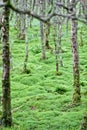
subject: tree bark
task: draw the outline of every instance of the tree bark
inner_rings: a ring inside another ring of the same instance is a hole
[[[50,25],[44,23],[45,29],[44,34],[45,32],[45,36],[44,40],[45,38],[45,43],[46,49],[50,49],[52,54],[53,49],[52,51],[52,49],[50,45],[49,46],[49,41],[50,29]],[[52,7],[50,6],[52,6],[50,1],[49,0],[45,0],[45,8],[46,12],[45,10],[45,16],[48,16],[51,11],[52,11]]]
[[[87,112],[84,116],[84,117],[80,130],[87,130]]]
[[[31,0],[30,3],[30,9],[33,13],[35,5],[35,0]],[[33,18],[31,15],[30,20],[30,28],[32,28],[32,24]]]
[[[58,18],[54,17],[53,25],[54,23],[53,27],[54,25],[54,35],[53,36],[55,48],[55,52],[56,64],[56,74],[58,74],[59,70],[59,59],[58,50],[57,37],[57,19]]]
[[[60,63],[61,67],[63,67],[62,52],[61,44],[62,32],[62,24],[61,26],[62,20],[58,25],[58,52]]]
[[[1,122],[3,126],[10,126],[12,125],[12,121],[11,106],[11,94],[10,90],[11,92],[10,87],[10,60],[9,47],[10,49],[9,44],[9,16],[10,12],[9,8],[5,6],[4,8],[3,6],[3,11],[2,16],[3,14],[2,19],[2,54],[3,68],[2,83],[2,117]],[[8,2],[8,0],[3,0],[3,2]]]
[[[79,84],[80,80],[79,67],[79,57],[78,50],[77,35],[77,23],[74,19],[75,15],[76,17],[75,7],[74,2],[75,4],[75,0],[71,0],[70,2],[71,6],[71,11],[70,9],[71,15],[71,34],[72,48],[73,62],[73,70],[74,82],[74,86],[73,101],[74,104],[80,103],[81,98],[80,89],[80,82]]]
[[[24,62],[23,71],[28,74],[30,72],[27,68],[28,58],[28,41],[29,43],[28,39],[29,41],[28,36],[28,24],[29,26],[28,21],[28,16],[26,14],[26,23],[25,27],[26,25],[25,32],[25,55]]]
[[[42,58],[43,60],[46,59],[46,53],[45,48],[44,35],[44,24],[41,20],[40,22],[40,29],[41,37],[42,49]],[[40,13],[42,17],[44,14],[43,10],[44,6],[43,3],[44,5],[43,0],[40,0]]]
[[[25,29],[26,19],[26,15],[22,14],[20,14],[20,23],[21,21],[20,28],[20,32],[19,37],[21,40],[25,40]],[[26,0],[21,0],[20,3],[23,10],[24,12],[26,8]]]

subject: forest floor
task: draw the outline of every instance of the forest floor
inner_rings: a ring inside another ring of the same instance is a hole
[[[79,28],[78,37],[79,35],[78,41],[79,45],[80,69],[80,76],[81,94],[82,98],[81,100],[81,104],[76,106],[72,106],[73,86],[73,79],[72,58],[71,44],[70,37],[70,29],[68,33],[63,28],[64,35],[62,39],[62,48],[64,52],[62,53],[63,61],[64,66],[62,68],[59,64],[59,71],[62,75],[56,75],[55,58],[55,51],[52,52],[54,53],[50,53],[50,50],[46,50],[46,60],[42,60],[41,57],[41,45],[39,27],[35,25],[33,25],[33,27],[29,29],[29,57],[27,66],[31,73],[27,74],[23,73],[23,68],[25,53],[25,44],[23,40],[21,40],[17,39],[17,31],[11,26],[10,30],[10,34],[11,52],[12,57],[11,82],[11,88],[12,106],[12,110],[13,124],[12,128],[1,128],[7,130],[13,129],[11,130],[79,130],[83,117],[84,114],[87,109],[87,34],[86,29],[83,24],[83,29],[83,46],[80,46],[81,41],[80,36],[80,30]],[[54,49],[54,44],[52,35],[52,31],[51,30],[50,39],[50,44],[53,49]],[[1,85],[2,71],[2,64],[1,60],[0,61],[0,87]],[[0,116],[2,110],[1,106],[1,102],[0,104]],[[1,91],[1,87],[0,88],[0,98],[2,93]],[[1,55],[1,51],[0,53],[0,59],[2,60]],[[1,44],[0,47],[1,49]]]

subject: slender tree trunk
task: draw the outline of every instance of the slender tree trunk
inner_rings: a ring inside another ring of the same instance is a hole
[[[20,14],[21,25],[20,28],[20,34],[19,38],[23,40],[25,40],[25,26],[26,22],[25,24],[26,19],[26,15],[22,14]],[[21,0],[21,5],[24,12],[26,8],[25,9],[26,4],[25,6],[26,3],[26,0]]]
[[[28,41],[29,43],[28,38],[28,24],[29,26],[28,21],[28,16],[26,14],[26,23],[25,27],[26,25],[25,32],[25,56],[24,63],[23,70],[25,73],[29,73],[29,70],[27,68],[28,56]]]
[[[53,50],[51,46],[49,44],[49,38],[50,30],[50,26],[48,24],[44,23],[44,40],[46,49],[49,49],[52,54]]]
[[[56,74],[58,74],[59,70],[59,65],[58,60],[59,62],[58,55],[58,50],[57,37],[57,23],[56,25],[57,21],[57,19],[58,18],[54,17],[54,26],[53,24],[54,28],[54,38],[53,36],[54,39],[55,51],[56,64]]]
[[[79,103],[80,103],[81,98],[80,89],[80,82],[79,84],[80,80],[79,67],[79,57],[78,50],[77,35],[77,22],[72,18],[75,17],[76,13],[75,12],[75,5],[74,7],[75,0],[71,0],[70,3],[71,1],[70,5],[71,3],[71,11],[70,9],[71,13],[71,33],[72,47],[73,62],[73,69],[74,83],[74,89],[73,98],[73,102],[74,104]]]
[[[15,15],[15,23],[14,27],[15,29],[19,29],[20,22],[19,18],[19,14],[15,12],[14,11]],[[14,0],[14,4],[17,8],[19,4],[18,0]]]
[[[45,35],[45,44],[46,48],[51,50],[51,54],[52,53],[52,49],[50,45],[49,46],[49,41],[50,29],[50,25],[46,24],[44,24],[45,28],[45,33],[44,31]],[[45,16],[48,16],[49,14],[52,10],[53,9],[49,6],[52,6],[50,1],[49,0],[45,0],[45,8],[46,12],[45,10]],[[50,7],[50,8],[49,9],[49,7]]]
[[[49,38],[50,30],[50,26],[47,24],[43,25],[45,26],[45,45],[47,49],[51,49],[51,47],[49,45]]]
[[[39,0],[36,0],[35,7],[36,5],[35,11],[38,15],[39,4]]]
[[[2,24],[2,52],[3,68],[2,83],[2,118],[1,122],[3,126],[10,126],[12,125],[12,121],[11,106],[11,97],[10,92],[11,94],[10,90],[11,92],[10,87],[10,60],[9,47],[10,49],[9,44],[9,12],[10,14],[9,9],[8,7],[3,7],[3,11]],[[3,0],[3,2],[8,2],[8,0]]]
[[[62,52],[61,45],[62,32],[62,27],[61,23],[59,24],[58,25],[58,51],[60,62],[61,67],[63,67]]]
[[[67,16],[66,21],[66,32],[68,35],[69,23],[69,18]],[[69,0],[67,0],[67,4],[66,2],[67,7],[69,7]],[[68,11],[67,12],[68,14]]]
[[[41,20],[40,22],[40,29],[41,37],[42,49],[42,59],[46,59],[45,44],[44,39],[44,24]],[[40,0],[40,13],[42,17],[44,13],[43,10],[43,5],[44,7],[43,3],[44,5],[43,0]]]
[[[33,1],[29,1],[31,2],[30,5],[30,10],[33,11],[34,11],[35,4],[35,0],[31,0]],[[33,18],[31,15],[30,20],[30,28],[32,28],[32,24]]]
[[[57,19],[57,24],[58,30],[57,31],[58,43],[57,42],[58,46],[57,44],[58,50],[58,54],[60,65],[62,68],[63,66],[62,53],[61,43],[62,35],[62,25],[64,21],[64,18],[58,16]],[[58,13],[63,14],[64,12],[63,8],[62,11],[60,7],[59,7],[56,9]],[[63,0],[61,0],[59,1],[65,4]]]
[[[27,69],[28,57],[28,41],[29,43],[28,35],[28,31],[29,23],[29,19],[28,15],[25,15],[25,55],[24,59],[23,72],[27,73],[28,75],[30,72],[31,71]],[[24,4],[25,7],[23,8],[27,9],[28,8],[27,1],[28,0],[25,0],[25,6]]]
[[[87,130],[87,113],[85,113],[83,121],[81,125],[80,130]]]

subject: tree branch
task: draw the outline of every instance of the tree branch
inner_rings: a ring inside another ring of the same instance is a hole
[[[0,3],[0,7],[2,7],[6,6],[16,12],[20,14],[26,14],[35,18],[45,23],[51,24],[49,22],[51,18],[54,18],[52,17],[57,16],[66,18],[70,18],[71,16],[71,14],[66,15],[62,14],[60,14],[53,11],[55,10],[52,10],[52,11],[48,16],[44,17],[41,16],[36,14],[36,13],[33,12],[29,10],[25,10],[25,11],[19,9],[15,7],[9,2],[7,3]],[[81,20],[78,18],[74,18],[74,20],[77,20],[86,24],[87,24],[87,21],[83,20]],[[66,9],[69,10],[71,9],[67,7],[60,3],[55,3],[58,4],[60,6],[61,6]]]
[[[67,7],[61,3],[57,2],[56,1],[56,5],[62,7],[68,11],[71,9]]]
[[[65,18],[66,17],[70,17],[70,15],[66,15],[55,13],[52,9],[52,11],[47,17],[43,17],[39,15],[38,15],[33,12],[29,10],[26,10],[24,11],[14,7],[12,4],[7,5],[9,8],[16,12],[20,14],[26,14],[31,16],[37,19],[42,21],[43,22],[48,23],[52,17],[56,16],[60,16]]]

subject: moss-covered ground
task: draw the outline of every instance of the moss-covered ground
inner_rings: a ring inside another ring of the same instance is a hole
[[[70,38],[70,29],[68,33],[67,33],[64,27],[63,31],[64,37],[63,35],[62,42],[62,48],[64,52],[62,54],[64,67],[59,66],[59,71],[62,75],[56,75],[55,66],[55,51],[52,52],[54,53],[50,53],[50,50],[46,50],[46,60],[42,60],[41,57],[41,44],[40,37],[39,26],[33,25],[33,27],[29,29],[29,57],[27,67],[30,71],[30,73],[28,74],[23,73],[23,67],[25,52],[25,44],[23,40],[21,40],[17,39],[17,32],[11,24],[10,33],[11,54],[12,56],[12,64],[13,68],[11,70],[11,88],[12,106],[12,110],[13,124],[12,128],[3,128],[7,130],[13,129],[11,130],[79,130],[80,125],[84,114],[87,109],[87,37],[86,26],[82,25],[83,27],[83,46],[80,46],[80,29],[79,27],[78,38],[79,47],[80,67],[80,76],[81,94],[82,98],[81,100],[81,104],[77,106],[72,106],[73,84],[73,80],[72,59],[71,43]],[[0,51],[0,86],[1,86],[2,70],[1,53]],[[54,44],[52,35],[52,31],[51,30],[50,39],[50,44],[53,49],[54,49]],[[2,109],[1,106],[1,102],[0,104],[0,116],[1,114]],[[2,91],[1,87],[0,87],[0,99],[2,94],[1,89]],[[1,49],[1,44],[0,47]]]

